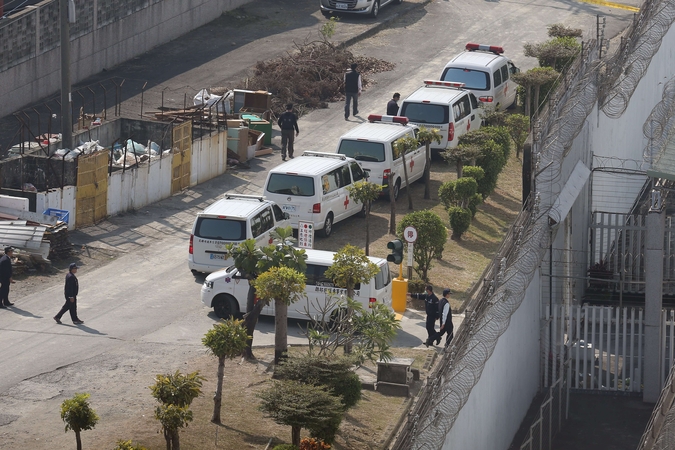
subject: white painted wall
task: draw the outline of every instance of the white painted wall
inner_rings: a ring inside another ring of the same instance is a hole
[[[472,390],[467,402],[461,410],[451,430],[447,435],[442,448],[446,450],[468,449],[475,450],[494,450],[507,449],[513,437],[517,431],[539,387],[540,373],[540,301],[539,270],[537,270],[523,301],[512,317],[508,328],[499,339],[492,355],[485,366],[480,379]]]
[[[193,142],[192,149],[191,163],[192,169],[190,182],[190,186],[195,186],[219,175],[226,172],[227,168],[227,131],[209,136]]]
[[[69,216],[68,229],[73,231],[76,227],[76,187],[74,186],[66,186],[62,189],[51,189],[46,192],[38,192],[36,198],[36,212],[42,212],[49,208],[51,208],[69,211]]]

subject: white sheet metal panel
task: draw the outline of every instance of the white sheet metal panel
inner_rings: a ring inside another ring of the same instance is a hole
[[[28,226],[26,221],[20,221],[0,221],[0,246],[4,247],[10,245],[18,248],[35,249],[39,249],[43,239],[44,234],[46,230],[46,226]]]
[[[194,141],[192,147],[190,186],[194,186],[227,172],[227,132],[222,132],[205,138]]]
[[[586,165],[579,159],[574,169],[554,203],[549,213],[549,218],[554,224],[558,224],[566,217],[590,176],[590,171]]]

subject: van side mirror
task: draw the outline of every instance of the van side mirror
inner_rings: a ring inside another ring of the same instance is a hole
[[[367,181],[370,176],[371,169],[362,168],[363,171],[366,179]]]
[[[283,213],[284,219],[288,219],[290,218],[290,214],[287,212],[285,212]]]

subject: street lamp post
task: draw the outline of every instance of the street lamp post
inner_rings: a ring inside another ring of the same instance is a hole
[[[60,18],[61,64],[61,112],[62,148],[72,149],[72,102],[70,76],[70,32],[68,12],[69,6],[69,0],[59,0]]]

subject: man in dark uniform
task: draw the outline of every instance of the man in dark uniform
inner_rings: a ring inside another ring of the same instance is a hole
[[[390,116],[397,116],[399,108],[398,102],[400,98],[400,94],[395,92],[392,98],[388,103],[387,106],[387,112],[386,114]]]
[[[443,289],[443,295],[439,302],[438,306],[440,317],[440,328],[435,337],[436,340],[435,345],[439,344],[443,335],[446,334],[445,346],[448,346],[454,336],[453,330],[455,329],[452,320],[452,314],[449,302],[450,289]]]
[[[282,140],[282,160],[286,161],[287,149],[288,147],[288,155],[292,160],[294,157],[294,138],[299,134],[299,130],[297,122],[297,117],[293,112],[293,105],[289,103],[286,106],[286,111],[278,118],[278,124],[281,130]]]
[[[435,323],[438,317],[438,312],[439,300],[433,292],[433,287],[427,284],[425,293],[420,293],[410,294],[411,298],[419,299],[425,301],[426,323],[426,329],[429,337],[425,343],[426,346],[433,345],[433,342],[436,336]]]
[[[357,64],[353,63],[350,70],[347,71],[344,76],[345,94],[345,120],[348,120],[350,103],[353,101],[353,114],[355,117],[358,113],[358,97],[360,96],[362,89],[362,82],[360,73],[357,70]]]
[[[79,289],[79,284],[76,275],[78,267],[75,263],[71,263],[69,267],[69,271],[65,279],[64,296],[65,294],[65,303],[57,315],[52,318],[59,324],[62,323],[60,319],[66,311],[69,311],[73,324],[83,324],[84,322],[77,317],[77,296]]]
[[[10,284],[14,282],[12,278],[12,264],[11,259],[14,249],[10,245],[4,249],[4,255],[0,259],[0,309],[15,304],[9,301],[8,296],[10,289]]]

